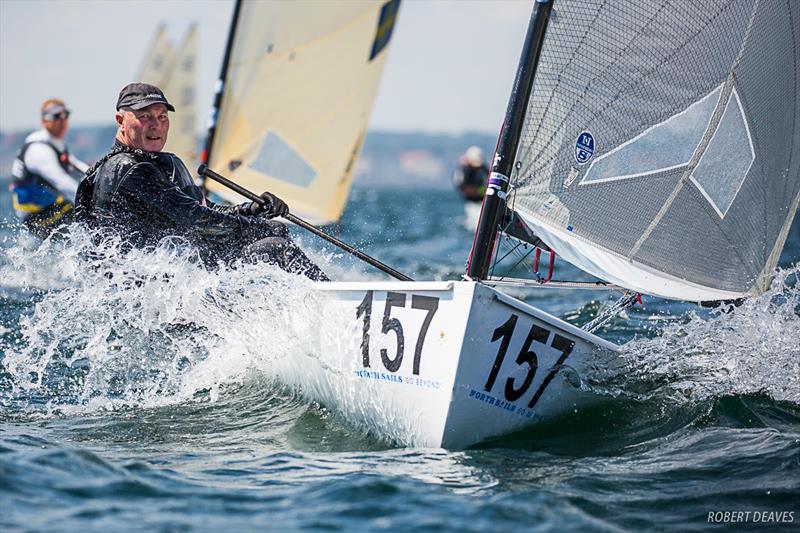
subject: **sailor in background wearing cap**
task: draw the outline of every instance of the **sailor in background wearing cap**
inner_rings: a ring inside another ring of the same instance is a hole
[[[89,170],[79,186],[76,204],[79,218],[91,226],[110,228],[118,231],[129,245],[139,247],[153,247],[166,237],[180,236],[195,245],[204,261],[213,265],[219,262],[228,263],[239,258],[276,264],[285,270],[303,274],[314,280],[326,280],[327,276],[291,240],[286,226],[270,219],[287,214],[289,208],[282,200],[265,191],[261,196],[265,203],[249,202],[234,206],[223,206],[207,201],[182,161],[173,154],[161,151],[166,143],[170,124],[168,112],[176,110],[158,87],[143,83],[132,83],[121,89],[116,106],[117,135],[112,149]]]
[[[41,129],[28,135],[23,146],[18,152],[12,166],[12,182],[10,187],[14,209],[26,228],[33,234],[41,238],[47,237],[54,228],[70,220],[72,213],[79,180],[88,167],[85,163],[69,154],[64,138],[68,129],[68,122],[70,111],[62,100],[48,99],[41,106]]]

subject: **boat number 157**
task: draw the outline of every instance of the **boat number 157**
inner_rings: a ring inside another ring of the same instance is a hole
[[[396,372],[400,367],[403,361],[405,341],[403,327],[399,319],[391,316],[393,307],[406,307],[406,293],[387,292],[383,315],[381,332],[386,334],[393,330],[396,336],[396,350],[392,357],[384,347],[380,351],[381,357],[384,367],[390,372]],[[426,334],[434,315],[438,309],[439,299],[435,297],[416,295],[411,295],[411,308],[427,311],[417,339],[414,353],[413,370],[414,375],[420,375],[421,355]],[[363,334],[361,346],[362,362],[364,368],[370,367],[369,345],[373,295],[373,291],[369,290],[356,310],[357,318],[363,317]]]
[[[504,389],[504,397],[510,402],[515,402],[527,392],[533,381],[538,369],[538,357],[536,352],[530,349],[533,341],[546,345],[552,331],[533,323],[515,361],[518,366],[527,365],[528,369],[526,374],[521,383],[517,383],[513,377],[507,378]],[[507,351],[519,317],[512,313],[508,320],[494,330],[491,342],[501,340],[495,360],[484,387],[485,392],[491,392],[494,386],[507,352]],[[571,352],[575,342],[557,333],[552,336],[551,347],[561,352],[561,356],[544,379],[528,404],[528,408],[533,408],[550,382],[555,376],[561,365]]]

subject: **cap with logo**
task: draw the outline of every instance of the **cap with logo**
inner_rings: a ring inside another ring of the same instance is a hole
[[[127,85],[120,91],[116,106],[117,111],[123,108],[138,110],[154,104],[164,104],[169,111],[175,111],[174,106],[168,102],[162,91],[157,87],[150,84],[135,82]]]

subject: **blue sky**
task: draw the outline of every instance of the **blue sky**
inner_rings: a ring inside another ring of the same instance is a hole
[[[32,129],[38,125],[38,109],[44,98],[62,97],[73,110],[73,125],[111,123],[118,90],[134,76],[147,45],[159,23],[166,23],[172,42],[179,42],[192,21],[199,23],[200,45],[198,98],[201,105],[200,124],[204,124],[219,68],[233,4],[231,0],[0,0],[0,130]],[[403,0],[390,54],[370,124],[372,129],[457,133],[467,131],[497,132],[501,125],[532,6],[532,0]]]

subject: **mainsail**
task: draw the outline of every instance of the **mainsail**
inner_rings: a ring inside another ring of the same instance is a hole
[[[363,1],[267,2],[240,0],[216,126],[207,162],[211,168],[223,174],[232,174],[236,182],[253,191],[268,190],[283,198],[297,215],[319,224],[338,220],[344,208],[354,174],[355,162],[364,141],[370,111],[375,98],[400,0]],[[239,195],[208,181],[207,187],[229,201],[241,201]]]
[[[546,33],[517,152],[518,168],[513,172],[509,203],[560,256],[593,275],[643,293],[691,301],[730,299],[757,294],[766,290],[800,200],[800,2],[773,0],[768,1],[706,0],[702,2],[623,0],[557,0]]]

